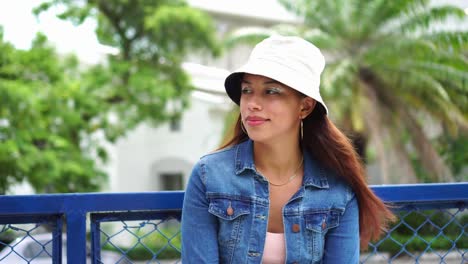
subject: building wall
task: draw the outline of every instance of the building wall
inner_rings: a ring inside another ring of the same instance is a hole
[[[126,137],[119,140],[115,147],[114,165],[116,169],[111,176],[111,191],[125,192],[161,190],[161,174],[176,174],[181,173],[183,177],[183,183],[185,183],[195,162],[204,154],[217,148],[221,141],[225,114],[230,108],[228,102],[216,103],[195,96],[192,96],[192,104],[182,117],[180,131],[171,131],[169,123],[156,128],[143,123]]]

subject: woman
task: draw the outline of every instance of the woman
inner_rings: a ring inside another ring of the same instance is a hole
[[[366,185],[363,168],[350,142],[332,123],[327,117],[328,111],[319,93],[320,76],[325,64],[324,58],[319,49],[312,44],[298,37],[273,36],[257,44],[245,65],[227,77],[225,81],[226,92],[233,101],[240,106],[240,114],[233,135],[221,149],[201,158],[194,168],[186,190],[182,218],[182,263],[358,263],[360,244],[365,247],[371,238],[377,238],[392,214]]]

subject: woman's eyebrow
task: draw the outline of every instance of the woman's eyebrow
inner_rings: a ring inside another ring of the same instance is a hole
[[[276,84],[281,85],[281,83],[277,81],[273,80],[269,81],[264,82],[264,84]]]

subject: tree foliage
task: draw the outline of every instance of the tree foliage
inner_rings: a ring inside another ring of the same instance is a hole
[[[210,19],[204,14],[187,6],[183,1],[144,1],[130,0],[108,1],[82,1],[58,0],[43,3],[35,9],[36,15],[56,5],[64,11],[57,16],[69,20],[78,25],[88,18],[96,19],[98,23],[96,33],[100,42],[116,48],[119,53],[109,56],[102,64],[83,67],[76,57],[58,56],[54,49],[48,45],[46,37],[39,34],[30,50],[24,51],[16,49],[0,37],[0,144],[0,193],[5,193],[12,184],[27,180],[38,192],[97,191],[105,178],[105,174],[97,164],[107,161],[107,154],[103,145],[104,141],[114,142],[143,121],[155,125],[179,117],[188,104],[188,95],[192,88],[188,75],[182,70],[181,63],[191,50],[206,50],[215,55],[220,51],[214,35],[214,28]]]
[[[91,135],[93,128],[87,121],[92,111],[98,112],[100,107],[94,98],[88,96],[84,90],[80,88],[80,81],[70,73],[77,73],[77,60],[73,56],[61,60],[52,48],[47,45],[46,36],[38,35],[29,51],[17,50],[0,36],[0,143],[0,193],[5,193],[10,185],[27,180],[36,190],[44,192],[60,192],[84,190],[96,190],[103,179],[104,174],[96,167],[92,153],[92,140]]]
[[[385,182],[391,182],[388,160],[391,152],[397,157],[400,168],[406,169],[406,178],[395,175],[399,182],[415,182],[417,176],[411,163],[415,154],[427,181],[453,181],[452,174],[442,157],[436,150],[424,126],[428,124],[441,124],[443,134],[447,133],[454,137],[467,134],[468,128],[468,62],[466,51],[468,47],[468,32],[464,30],[447,30],[442,24],[450,19],[456,23],[467,18],[462,9],[448,5],[430,6],[430,1],[412,0],[391,1],[375,0],[323,0],[298,0],[292,1],[280,0],[285,7],[300,18],[301,22],[295,25],[278,25],[273,28],[235,31],[226,42],[229,47],[240,42],[256,42],[272,34],[299,35],[315,44],[326,54],[327,64],[322,79],[322,90],[326,99],[330,106],[333,119],[354,138],[364,142],[364,149],[371,136],[374,140]]]
[[[209,18],[201,12],[187,6],[184,1],[162,1],[126,0],[111,1],[99,0],[78,1],[62,0],[55,0],[44,3],[36,9],[34,13],[39,13],[55,5],[64,6],[66,10],[58,16],[78,24],[83,22],[87,17],[94,17],[98,22],[96,33],[100,43],[119,49],[118,55],[109,57],[108,65],[99,65],[90,69],[88,77],[89,83],[85,85],[92,92],[99,93],[103,101],[108,103],[109,111],[115,114],[119,121],[114,127],[113,132],[106,131],[106,135],[109,139],[113,140],[140,122],[146,120],[156,124],[172,118],[177,118],[186,107],[188,102],[188,93],[192,88],[188,75],[181,69],[181,64],[189,51],[204,49],[211,51],[216,55],[219,51],[214,34],[214,27]]]

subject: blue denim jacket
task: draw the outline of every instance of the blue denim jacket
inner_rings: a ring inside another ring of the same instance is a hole
[[[195,263],[261,263],[267,229],[269,206],[269,186],[266,180],[256,171],[253,159],[253,142],[249,140],[237,145],[205,156],[195,165],[185,193],[182,217],[182,259],[184,264]],[[359,222],[358,205],[354,194],[349,186],[332,172],[322,167],[304,150],[304,176],[302,186],[283,208],[283,218],[286,246],[286,263],[329,263],[352,264],[359,262]]]

